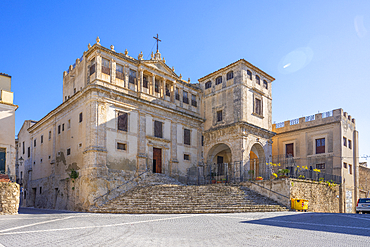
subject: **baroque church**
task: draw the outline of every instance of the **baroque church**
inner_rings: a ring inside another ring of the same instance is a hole
[[[158,50],[148,60],[144,60],[142,52],[135,58],[130,56],[127,51],[121,53],[114,50],[114,46],[107,48],[102,46],[98,37],[96,43],[88,48],[63,75],[63,102],[40,120],[31,124],[26,121],[18,137],[18,156],[22,161],[19,168],[23,175],[23,206],[79,210],[88,210],[97,198],[131,179],[153,173],[162,173],[183,182],[189,180],[189,169],[203,169],[207,164],[227,164],[225,172],[235,180],[239,179],[249,170],[260,170],[259,163],[250,161],[255,159],[265,162],[271,161],[272,153],[272,105],[271,86],[274,78],[245,60],[241,59],[201,78],[195,84],[185,80],[168,65]],[[71,174],[78,174],[78,178]]]

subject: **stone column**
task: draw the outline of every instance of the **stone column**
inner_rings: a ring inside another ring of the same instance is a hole
[[[128,65],[125,64],[124,69],[124,79],[125,77],[124,83],[124,87],[127,88],[128,88],[129,78],[129,70]]]
[[[152,88],[151,93],[153,96],[155,93],[155,76],[153,73],[152,78],[151,90]]]
[[[162,78],[160,85],[160,89],[161,97],[163,100],[165,97],[165,78]]]
[[[116,63],[112,58],[111,63],[111,68],[110,77],[110,81],[112,84],[116,84]]]
[[[102,63],[102,59],[100,55],[97,55],[96,58],[96,77],[97,79],[101,79],[101,71]]]
[[[175,93],[176,81],[173,81],[172,83],[171,90],[170,95],[171,93],[170,100],[171,102],[175,102]]]
[[[141,92],[142,92],[143,84],[143,69],[139,69],[140,73],[140,80],[138,84],[138,91]]]

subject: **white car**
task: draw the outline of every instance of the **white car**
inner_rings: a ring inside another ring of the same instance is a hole
[[[359,198],[356,207],[356,211],[357,215],[359,213],[370,213],[370,198]]]

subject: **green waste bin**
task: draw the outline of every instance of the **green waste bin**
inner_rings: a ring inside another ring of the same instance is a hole
[[[302,199],[291,199],[291,208],[299,211],[307,211],[308,209],[308,200]]]

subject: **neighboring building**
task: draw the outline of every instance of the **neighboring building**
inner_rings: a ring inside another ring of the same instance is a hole
[[[370,196],[370,169],[367,165],[367,162],[360,162],[359,169],[359,198],[369,198]]]
[[[25,152],[30,151],[30,155],[24,158],[24,185],[26,193],[26,206],[79,210],[86,210],[93,206],[96,198],[144,172],[163,173],[183,181],[187,181],[189,168],[201,168],[210,163],[229,163],[219,169],[227,169],[239,179],[243,176],[245,170],[250,170],[250,157],[265,161],[271,157],[271,139],[273,135],[271,117],[271,82],[275,79],[243,59],[199,79],[199,84],[190,84],[190,79],[185,81],[167,66],[159,51],[152,55],[150,60],[144,60],[141,52],[137,59],[129,56],[127,51],[123,54],[101,46],[97,38],[97,43],[88,49],[63,75],[63,103],[49,113],[35,124],[25,123],[18,137],[19,149],[25,142]],[[71,174],[76,170],[80,177],[75,180]]]
[[[20,205],[25,207],[25,200],[23,200],[27,194],[27,183],[30,173],[32,173],[32,166],[31,151],[32,145],[31,140],[31,136],[27,129],[36,123],[36,121],[30,120],[26,120],[23,124],[18,134],[16,149],[17,156],[16,157],[16,167],[18,168],[17,177],[17,183],[21,186],[21,190],[20,197],[21,195]]]
[[[337,109],[332,111],[313,115],[283,122],[284,123],[274,124],[272,130],[277,134],[273,138],[273,162],[282,164],[283,168],[288,167],[307,166],[310,170],[319,169],[321,173],[331,174],[341,177],[343,187],[345,194],[343,202],[346,212],[354,212],[358,196],[359,172],[359,167],[358,132],[355,125],[355,119],[341,109]]]
[[[13,92],[11,92],[11,76],[6,74],[0,73],[0,174],[7,174],[12,181],[15,181],[16,168],[15,167],[15,158],[16,154],[15,145],[15,112],[18,106],[13,104]]]

